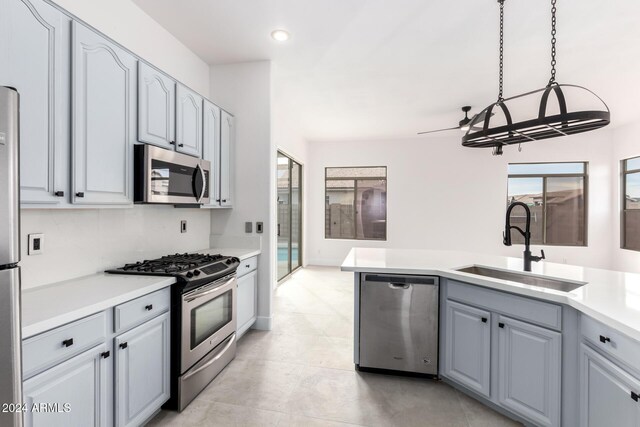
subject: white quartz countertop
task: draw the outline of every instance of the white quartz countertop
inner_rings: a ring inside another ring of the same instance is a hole
[[[523,262],[521,258],[507,257],[455,251],[370,248],[353,248],[346,257],[341,267],[343,271],[378,273],[433,275],[454,279],[472,284],[568,305],[587,315],[640,341],[640,274],[613,271],[546,262],[533,263],[531,274],[577,282],[585,282],[585,285],[571,292],[565,292],[456,271],[457,269],[474,265],[490,267],[508,271],[523,273]]]
[[[123,275],[117,274],[98,273],[96,274],[23,290],[21,295],[22,319],[22,334],[24,339],[79,319],[105,310],[125,302],[169,286],[175,283],[174,277]],[[252,249],[222,248],[210,248],[194,252],[202,253],[219,254],[237,257],[242,260],[261,254],[259,250]]]

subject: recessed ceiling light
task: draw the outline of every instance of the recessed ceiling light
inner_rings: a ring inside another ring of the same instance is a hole
[[[271,32],[271,37],[275,40],[281,42],[285,41],[289,39],[290,35],[287,31],[280,29],[278,29]]]

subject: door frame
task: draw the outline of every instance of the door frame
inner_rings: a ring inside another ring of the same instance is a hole
[[[304,195],[304,164],[283,150],[278,148],[276,152],[276,177],[275,181],[276,205],[276,281],[278,285],[290,278],[293,273],[303,266],[303,237]],[[298,266],[292,269],[292,237],[293,223],[292,219],[293,205],[290,197],[289,207],[289,214],[288,265],[288,273],[279,279],[277,268],[278,262],[278,236],[277,232],[278,220],[278,213],[277,194],[278,190],[277,183],[277,169],[278,165],[277,160],[281,156],[286,157],[289,161],[288,174],[289,172],[289,183],[288,190],[291,197],[292,191],[292,163],[294,162],[300,167],[299,176],[299,226],[298,233],[299,237],[298,248],[298,256],[299,262]]]

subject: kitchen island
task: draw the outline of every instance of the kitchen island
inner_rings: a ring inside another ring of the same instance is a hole
[[[525,424],[554,426],[599,425],[640,426],[640,294],[640,275],[545,262],[534,264],[532,273],[523,273],[523,260],[515,258],[453,251],[353,248],[343,262],[341,270],[355,273],[355,340],[354,363],[360,366],[360,339],[361,287],[367,275],[433,276],[439,279],[439,377],[491,407]],[[486,267],[498,272],[519,273],[531,279],[556,279],[571,286],[566,291],[459,271],[474,266]],[[411,322],[413,318],[408,317],[402,321]]]

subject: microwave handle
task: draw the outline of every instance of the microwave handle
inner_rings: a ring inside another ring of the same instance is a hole
[[[201,194],[197,194],[197,188],[194,181],[194,196],[196,197],[197,203],[200,203],[204,196],[206,191],[206,175],[203,168],[202,168],[200,164],[199,163],[196,167],[196,172],[197,170],[196,176],[198,172],[201,177],[202,181],[202,187],[200,193]],[[196,179],[195,176],[194,179]]]

